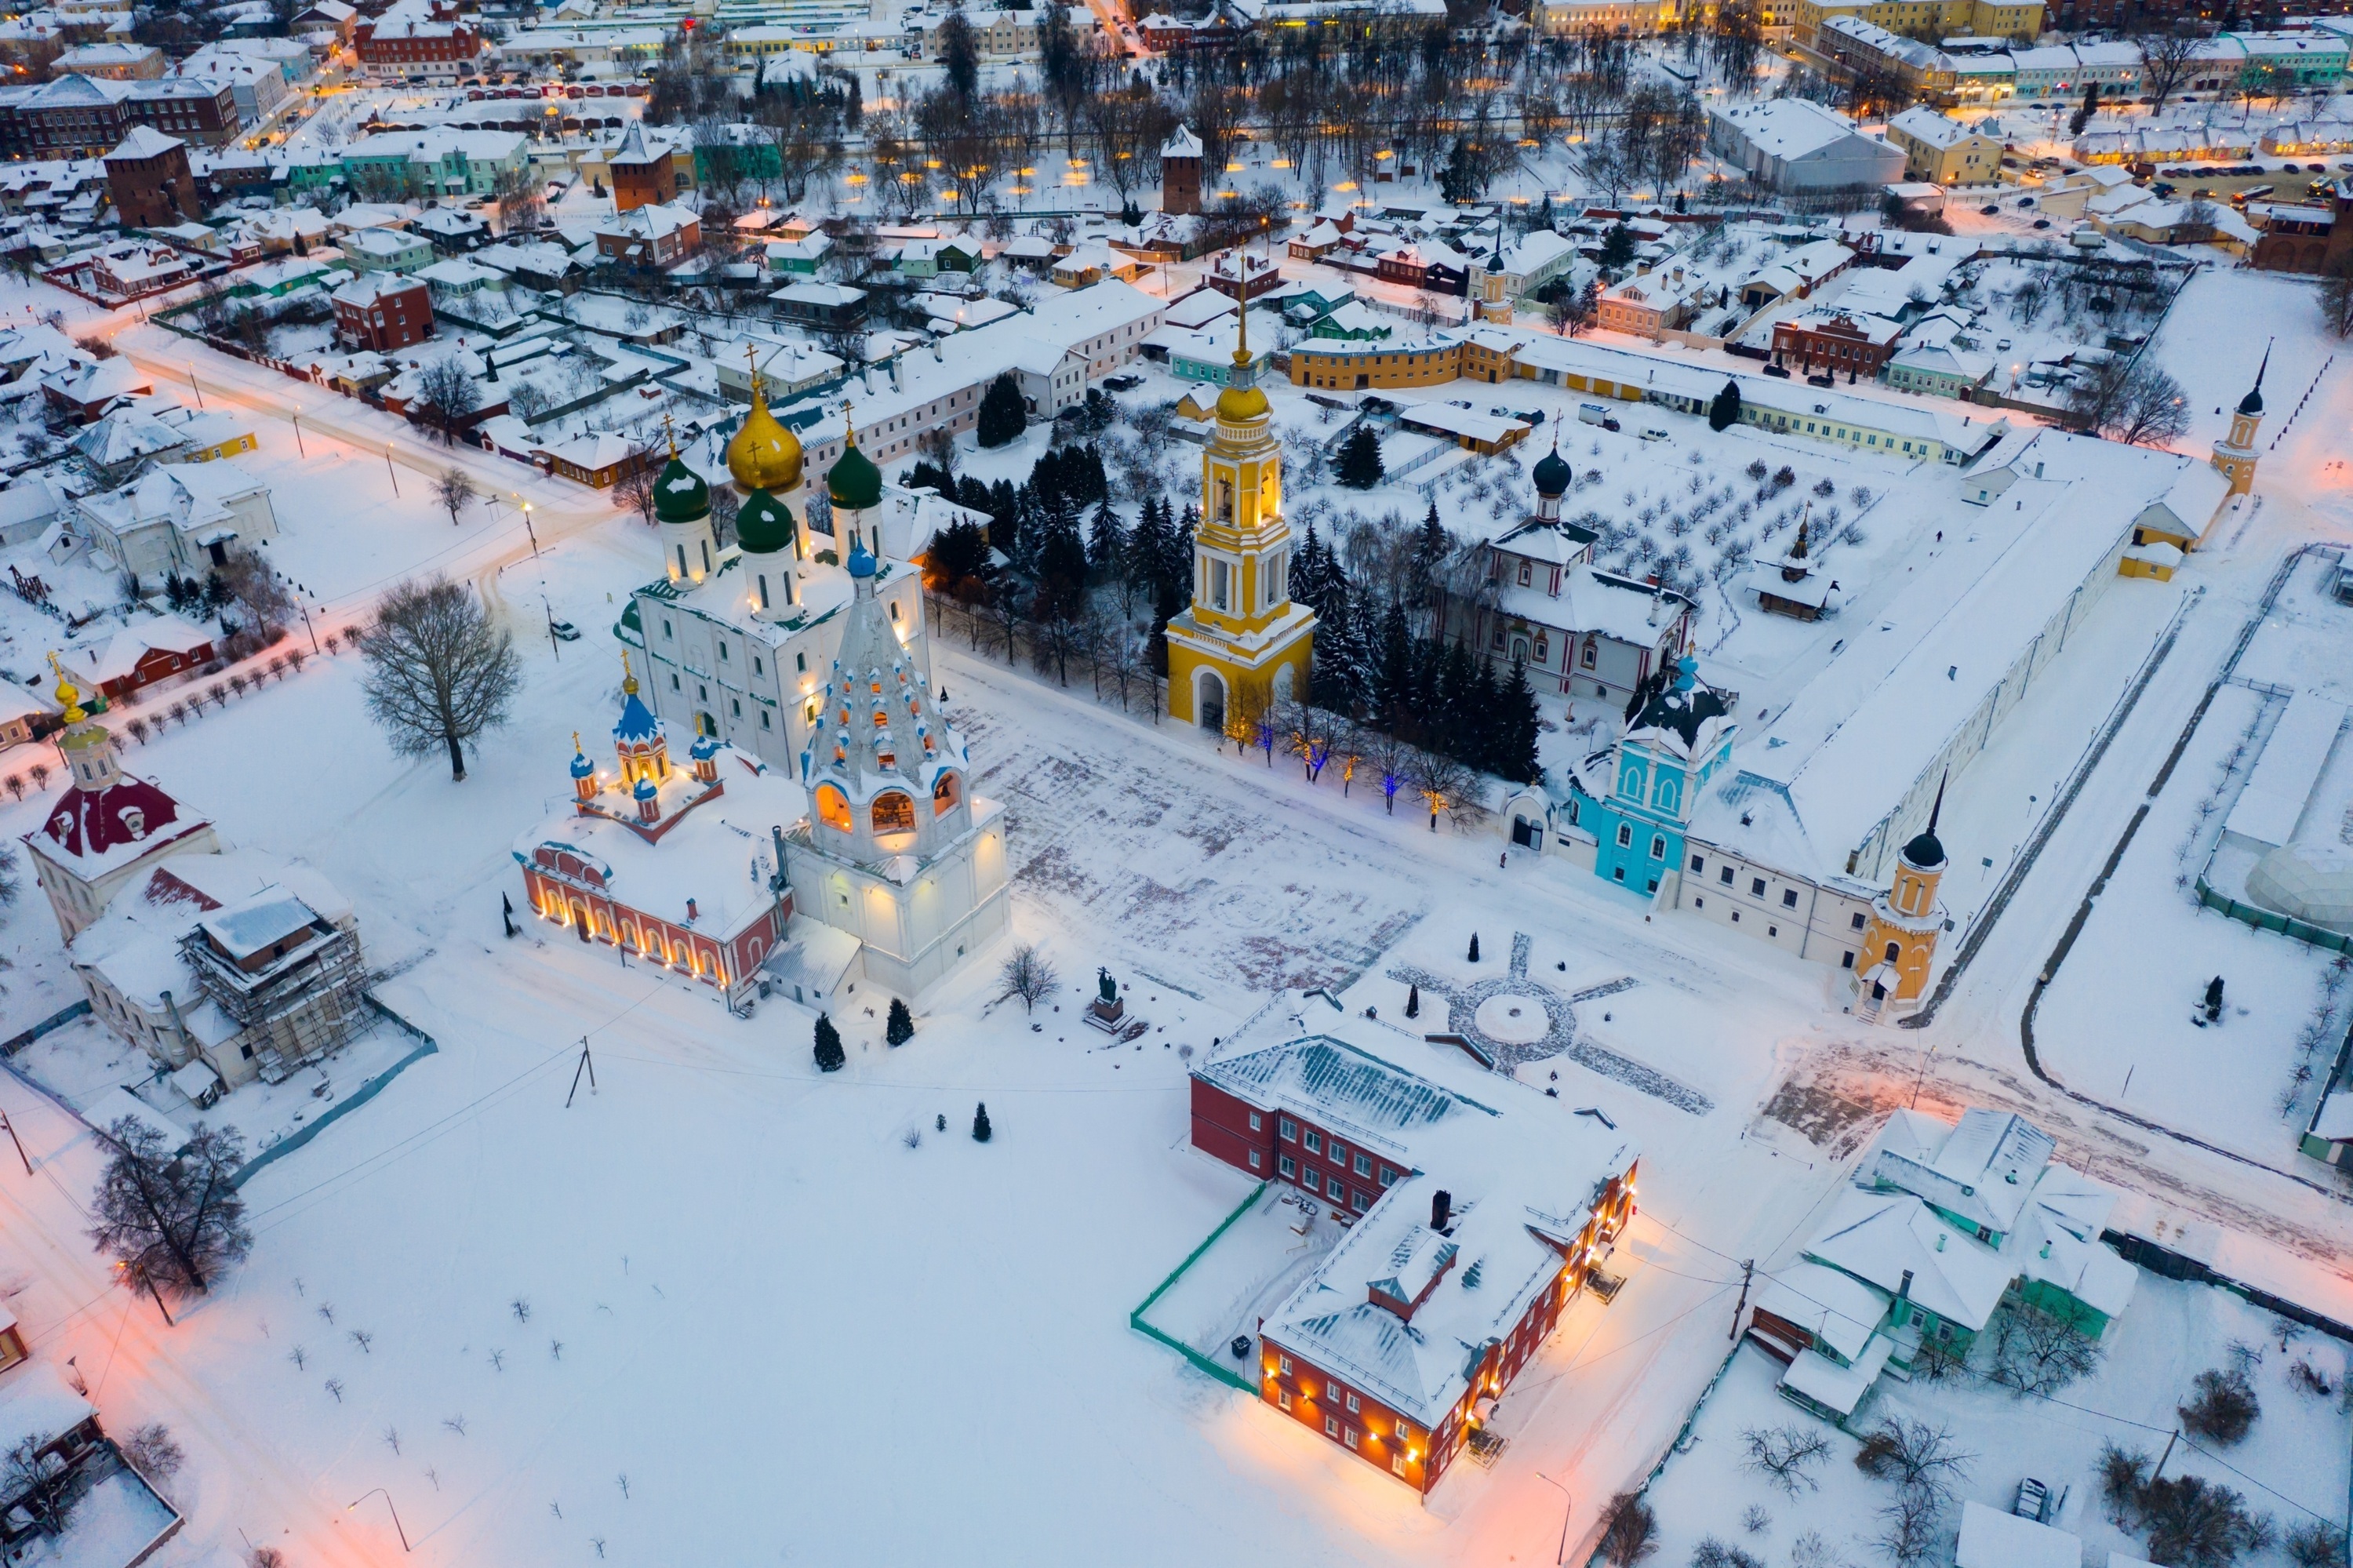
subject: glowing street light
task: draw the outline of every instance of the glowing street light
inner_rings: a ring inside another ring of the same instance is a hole
[[[408,1542],[387,1489],[380,1487],[366,1493],[347,1506],[346,1512],[353,1510],[370,1497],[380,1495],[384,1496],[396,1526],[396,1530],[403,1545],[405,1552],[413,1552],[413,1548]]]

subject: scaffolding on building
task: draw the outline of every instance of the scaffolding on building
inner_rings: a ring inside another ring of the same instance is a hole
[[[332,924],[292,895],[280,893],[204,918],[182,939],[181,951],[203,994],[239,1027],[237,1036],[221,1048],[250,1046],[264,1081],[279,1084],[294,1070],[344,1044],[373,1022],[363,995],[368,980],[355,930]]]

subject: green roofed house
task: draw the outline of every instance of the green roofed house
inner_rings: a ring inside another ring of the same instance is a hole
[[[2014,1114],[1972,1108],[1956,1124],[1908,1109],[1893,1113],[1822,1226],[1794,1262],[1766,1279],[1749,1329],[1751,1338],[1790,1365],[1780,1386],[1784,1396],[1823,1419],[1848,1424],[1885,1366],[1912,1367],[1929,1348],[1961,1356],[2004,1307],[2026,1306],[2059,1318],[2095,1340],[2126,1307],[2137,1286],[2138,1271],[2100,1240],[2116,1192],[2052,1160],[2053,1139]]]

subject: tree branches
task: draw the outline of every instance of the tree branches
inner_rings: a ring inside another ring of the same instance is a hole
[[[508,632],[494,626],[467,587],[438,577],[421,582],[407,580],[390,590],[361,645],[367,663],[361,683],[371,715],[385,730],[396,754],[419,757],[446,747],[455,781],[466,778],[463,744],[505,723],[521,681],[521,666]]]
[[[128,1287],[202,1293],[227,1266],[245,1258],[253,1242],[233,1179],[244,1160],[244,1139],[233,1129],[215,1129],[200,1124],[186,1144],[175,1153],[156,1127],[125,1117],[106,1130],[106,1141],[114,1150],[94,1199],[96,1224],[90,1233],[99,1251],[115,1257]]]

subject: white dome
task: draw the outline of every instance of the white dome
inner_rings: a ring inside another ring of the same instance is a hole
[[[2299,920],[2337,931],[2353,931],[2353,849],[2332,843],[2293,843],[2269,851],[2248,874],[2245,889],[2253,901]]]

